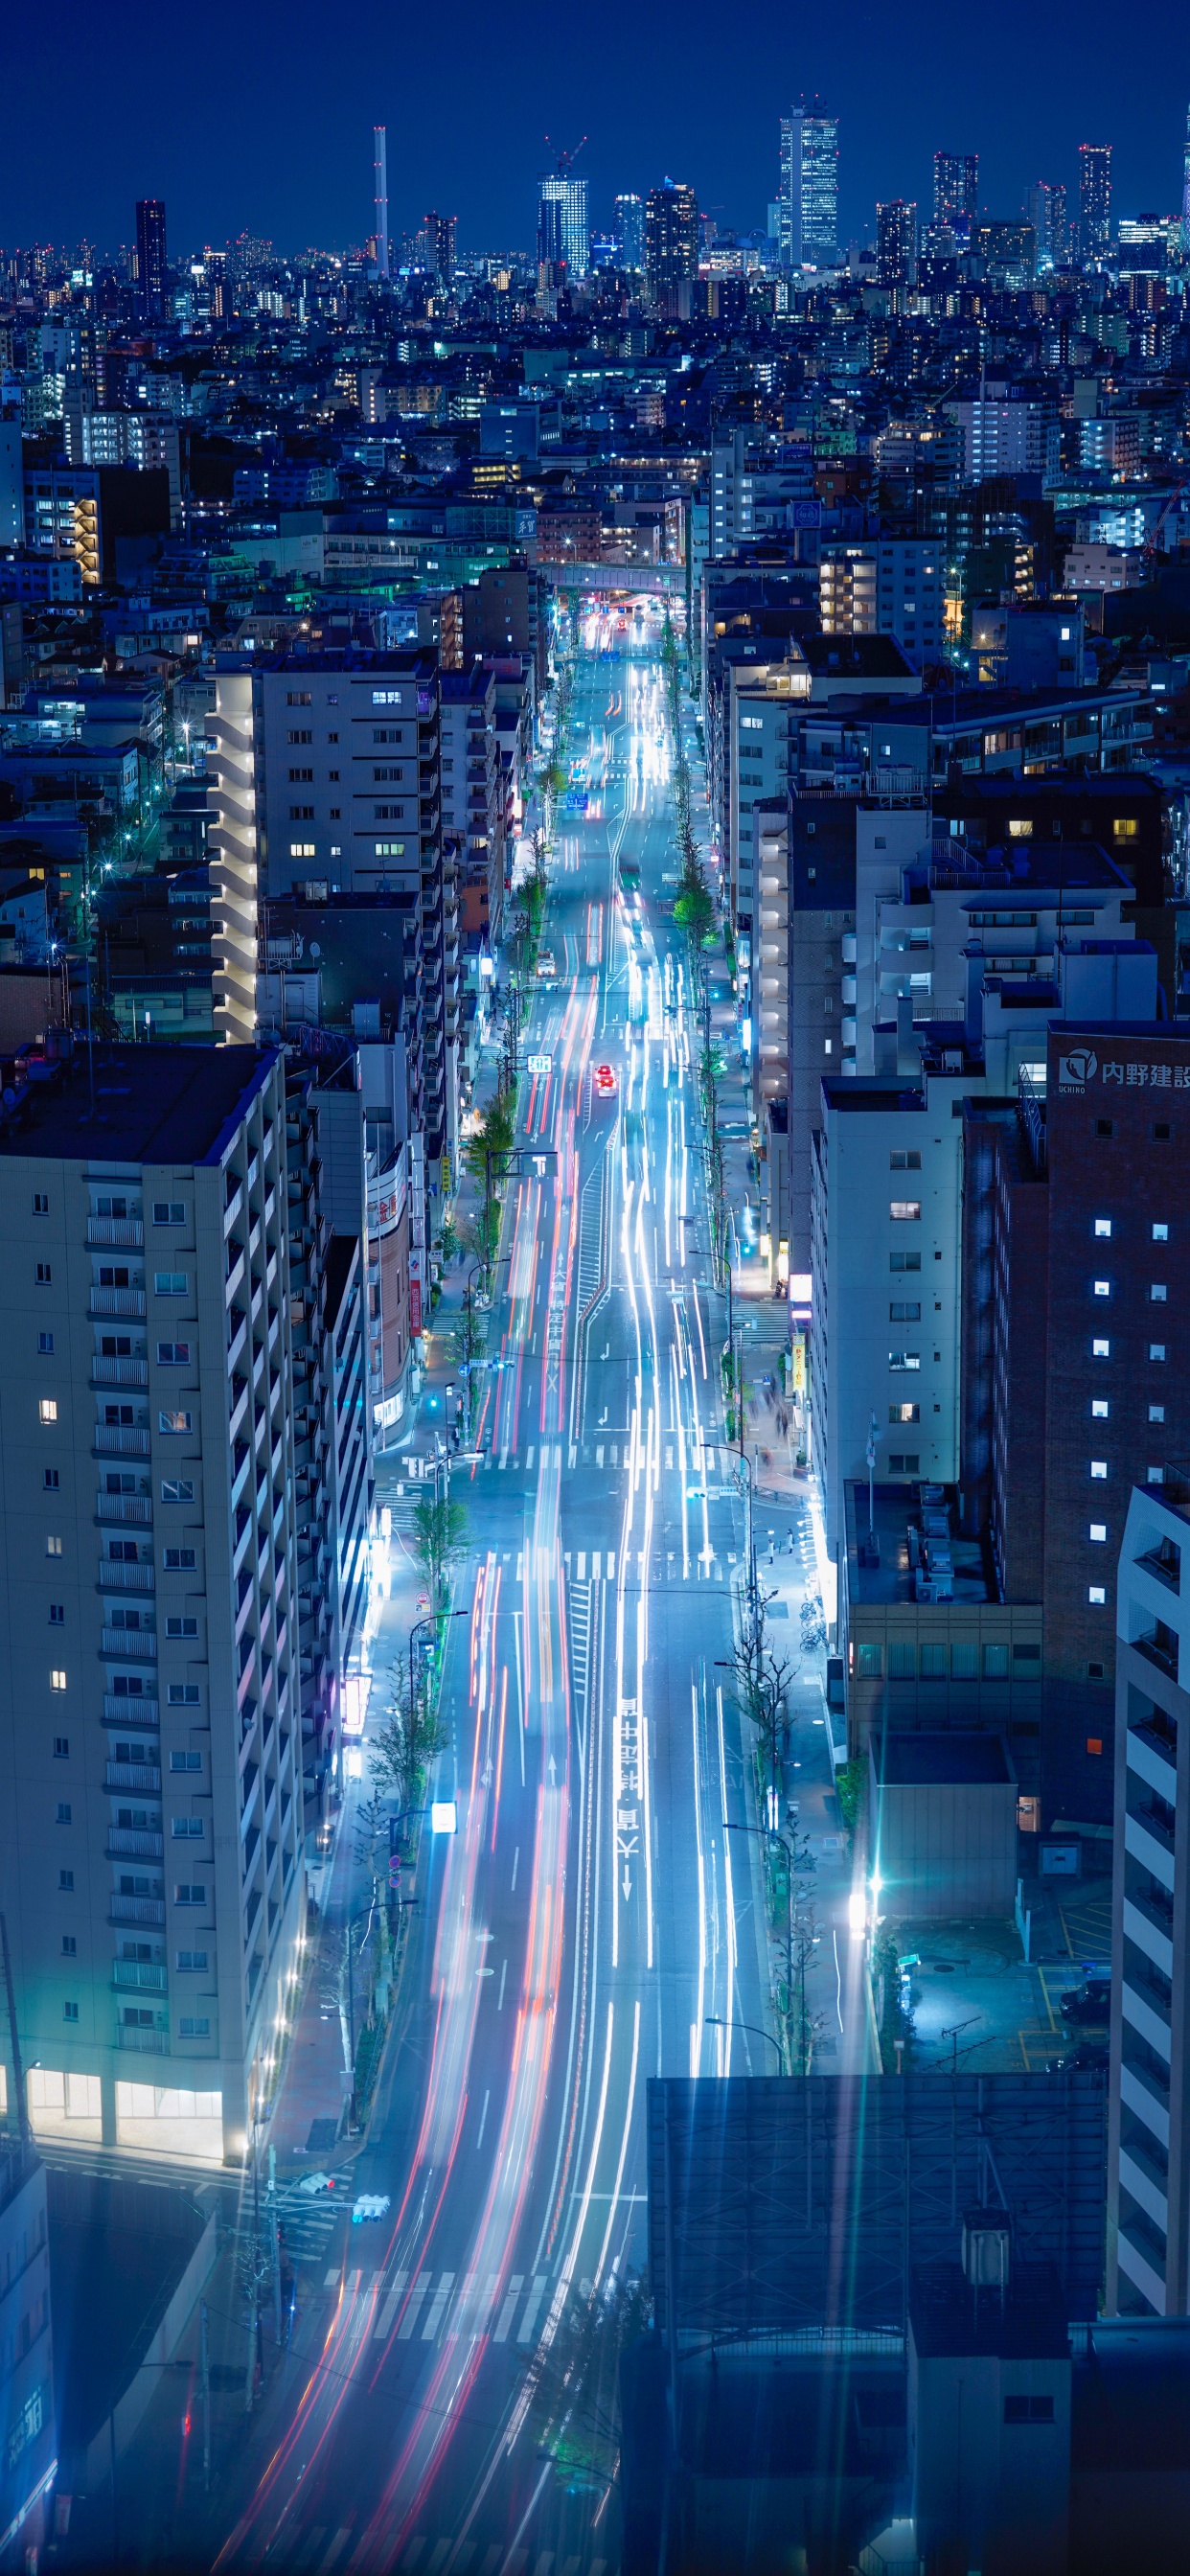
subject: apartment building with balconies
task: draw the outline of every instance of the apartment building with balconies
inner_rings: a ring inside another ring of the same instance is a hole
[[[1134,1486],[1124,1523],[1116,1580],[1116,1735],[1107,2281],[1107,2312],[1152,2317],[1190,2314],[1190,1803],[1190,1475],[1167,1465],[1161,1486]]]
[[[143,1046],[10,1061],[0,1119],[0,1272],[6,1328],[0,1359],[0,1505],[4,1518],[4,1643],[0,1655],[0,1857],[30,2118],[35,2135],[215,2160],[242,2155],[256,2104],[266,2098],[304,1931],[292,1340],[284,1067],[276,1051]]]

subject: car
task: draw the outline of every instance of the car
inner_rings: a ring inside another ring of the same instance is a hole
[[[605,1063],[595,1067],[593,1077],[595,1092],[601,1096],[609,1097],[614,1095],[616,1090],[616,1077],[612,1067]]]
[[[1058,2072],[1070,2069],[1108,2071],[1110,2053],[1107,2044],[1082,2041],[1073,2048],[1060,2055],[1047,2058],[1045,2066],[1045,2072]]]
[[[1067,1990],[1060,1998],[1060,2012],[1065,2020],[1080,2024],[1093,2024],[1106,2023],[1110,2014],[1110,1980],[1105,1977],[1086,1977],[1081,1987]]]
[[[544,951],[538,955],[534,970],[536,980],[557,980],[557,961],[552,952]]]

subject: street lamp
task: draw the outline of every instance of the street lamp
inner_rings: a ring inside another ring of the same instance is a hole
[[[720,2017],[712,2016],[704,2016],[704,2024],[708,2026],[728,2029],[737,2028],[748,2031],[752,2035],[768,2041],[777,2050],[779,2067],[782,2063],[780,2046],[774,2035],[765,2031],[757,2026],[741,2020],[729,2024]]]

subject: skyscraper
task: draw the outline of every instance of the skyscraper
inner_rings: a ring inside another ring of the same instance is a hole
[[[615,228],[619,245],[620,264],[627,272],[643,273],[645,261],[645,208],[643,198],[634,194],[621,194],[615,198]]]
[[[378,277],[387,279],[389,274],[388,206],[386,159],[386,127],[378,124],[374,129],[374,177],[376,264]]]
[[[695,192],[688,184],[668,181],[648,193],[645,210],[645,270],[648,293],[655,303],[696,277],[698,265],[698,210]]]
[[[1061,184],[1037,181],[1026,192],[1026,216],[1036,236],[1038,269],[1042,270],[1063,265],[1069,252],[1066,188]]]
[[[587,180],[572,176],[572,155],[560,154],[557,173],[539,178],[537,255],[540,266],[564,267],[570,279],[586,276],[588,264]]]
[[[136,220],[137,271],[140,307],[145,320],[161,319],[166,309],[166,223],[164,202],[156,199],[137,201],[135,212]]]
[[[1190,253],[1190,107],[1187,111],[1187,127],[1184,154],[1184,178],[1182,208],[1182,245],[1184,251]]]
[[[1079,172],[1081,248],[1084,257],[1093,257],[1106,250],[1110,235],[1111,181],[1111,146],[1095,146],[1084,144],[1079,147]]]
[[[978,213],[978,154],[959,154],[937,151],[934,156],[934,222],[949,228],[961,242],[969,242],[971,225]]]
[[[418,265],[429,273],[447,291],[453,286],[456,256],[455,242],[457,218],[431,211],[423,219],[416,236],[416,249]]]
[[[917,255],[917,203],[897,200],[877,206],[877,244],[878,282],[883,288],[896,289],[911,285],[915,279]]]
[[[778,235],[782,265],[793,270],[832,264],[837,256],[838,118],[798,106],[780,120],[780,157]]]

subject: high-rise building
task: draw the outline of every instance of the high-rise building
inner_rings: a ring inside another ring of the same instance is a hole
[[[1106,250],[1110,237],[1112,147],[1084,144],[1079,146],[1079,177],[1081,248],[1084,258],[1098,256]]]
[[[949,229],[960,244],[969,239],[971,226],[978,213],[978,154],[960,154],[937,151],[934,156],[934,223]]]
[[[163,200],[150,199],[137,202],[135,212],[136,224],[137,278],[140,308],[145,320],[161,319],[165,314],[167,302],[166,214]]]
[[[1182,246],[1184,252],[1190,253],[1190,108],[1188,108],[1186,138],[1184,150],[1184,172],[1182,206]]]
[[[1038,271],[1063,266],[1069,254],[1069,245],[1066,190],[1063,184],[1037,181],[1026,192],[1026,217],[1035,234]]]
[[[564,268],[568,280],[586,276],[588,265],[588,225],[587,180],[573,176],[570,156],[562,154],[556,174],[540,176],[538,187],[538,265],[556,270]]]
[[[376,266],[378,277],[387,279],[389,274],[388,195],[387,188],[386,127],[378,124],[374,129],[374,179]]]
[[[648,193],[645,210],[645,274],[650,299],[658,303],[690,282],[698,273],[698,211],[696,194],[688,184],[668,181]]]
[[[624,270],[637,274],[643,274],[645,262],[645,201],[638,195],[629,193],[616,196],[614,203],[615,227],[619,245],[620,264]]]
[[[912,285],[915,279],[917,258],[917,207],[915,202],[894,201],[877,206],[877,245],[878,281],[881,286],[896,290]]]
[[[424,217],[416,236],[415,246],[418,265],[430,275],[443,290],[448,291],[453,287],[456,261],[456,217],[439,215],[435,210]]]
[[[1127,1501],[1116,1582],[1116,1735],[1106,2304],[1109,2312],[1166,2317],[1190,2314],[1190,2127],[1182,2075],[1190,2033],[1190,1958],[1186,1922],[1190,1813],[1190,1595],[1180,1576],[1190,1561],[1190,1490],[1184,1470],[1163,1466],[1160,1484],[1135,1484]]]
[[[22,1616],[8,1621],[0,1684],[2,1883],[34,2132],[221,2161],[243,2155],[294,1990],[305,1914],[285,1061],[275,1050],[141,1046],[107,1052],[93,1067],[66,1052],[35,1085],[16,1066],[0,1122],[0,1221],[6,1322],[0,1398],[6,1430],[0,1484],[8,1575],[21,1591]]]
[[[838,118],[798,106],[780,121],[780,166],[778,208],[778,239],[782,264],[792,270],[831,265],[837,259]]]

